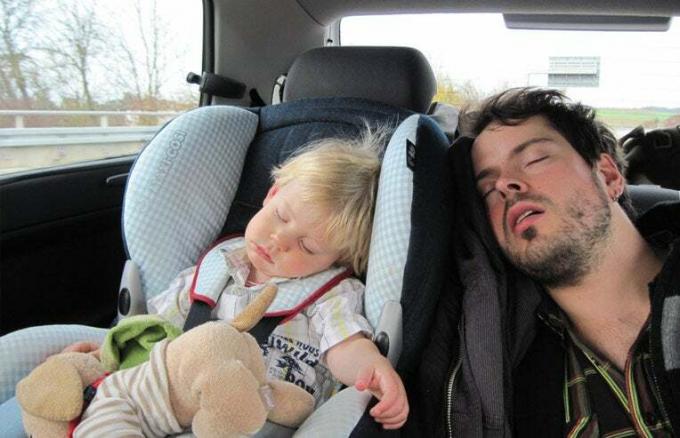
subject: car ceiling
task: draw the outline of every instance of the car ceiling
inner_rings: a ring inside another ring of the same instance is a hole
[[[298,0],[297,3],[312,17],[318,22],[327,25],[332,23],[343,16],[400,13],[472,12],[500,12],[530,14],[572,14],[662,16],[671,16],[680,14],[680,3],[676,0],[647,1],[643,0],[535,0],[455,0],[349,0]]]
[[[680,1],[676,0],[460,0],[341,0],[213,0],[208,2],[214,4],[214,72],[245,83],[249,89],[256,89],[266,103],[270,103],[272,88],[277,77],[286,73],[295,58],[306,50],[322,46],[333,31],[339,19],[345,16],[401,13],[472,12],[496,12],[546,15],[551,14],[665,17],[680,16]],[[247,106],[252,103],[247,95],[242,100],[216,99],[212,102]]]

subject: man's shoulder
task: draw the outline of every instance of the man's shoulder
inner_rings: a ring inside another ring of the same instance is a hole
[[[666,246],[673,241],[680,239],[680,201],[674,201],[672,202],[663,202],[655,206],[640,216],[636,222],[636,226],[641,234],[653,245],[658,246]]]

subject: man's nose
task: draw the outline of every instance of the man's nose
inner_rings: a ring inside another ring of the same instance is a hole
[[[501,177],[496,180],[496,189],[501,195],[504,199],[508,197],[513,196],[513,194],[527,192],[527,186],[522,180],[508,176],[509,177]]]

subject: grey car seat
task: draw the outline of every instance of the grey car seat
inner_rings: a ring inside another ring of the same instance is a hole
[[[366,123],[398,125],[384,155],[367,277],[366,314],[380,336],[389,358],[405,370],[418,361],[419,341],[427,330],[427,322],[418,317],[424,309],[430,311],[435,301],[421,298],[438,289],[444,271],[448,225],[446,159],[447,139],[432,120],[423,115],[435,91],[432,70],[419,52],[405,48],[319,48],[302,55],[291,67],[282,104],[248,109],[220,106],[204,107],[184,114],[165,126],[141,153],[131,172],[125,194],[123,224],[126,247],[129,256],[122,282],[121,314],[143,312],[144,299],[163,290],[176,272],[195,263],[198,256],[217,236],[241,230],[257,210],[269,186],[269,170],[306,142],[323,136],[356,134]],[[12,395],[15,383],[38,363],[70,343],[79,340],[101,341],[106,329],[63,325],[26,328],[0,338],[0,396],[4,399]],[[360,420],[371,397],[348,388],[322,406],[297,432],[302,436],[347,436]],[[377,85],[381,91],[372,94],[364,88],[354,91],[357,83]],[[18,354],[17,345],[28,346]],[[367,93],[372,100],[362,98],[360,93]]]

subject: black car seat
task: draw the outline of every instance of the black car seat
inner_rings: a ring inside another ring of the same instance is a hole
[[[680,191],[655,185],[643,184],[628,184],[627,186],[633,207],[638,215],[642,214],[658,203],[670,201],[680,201]]]

